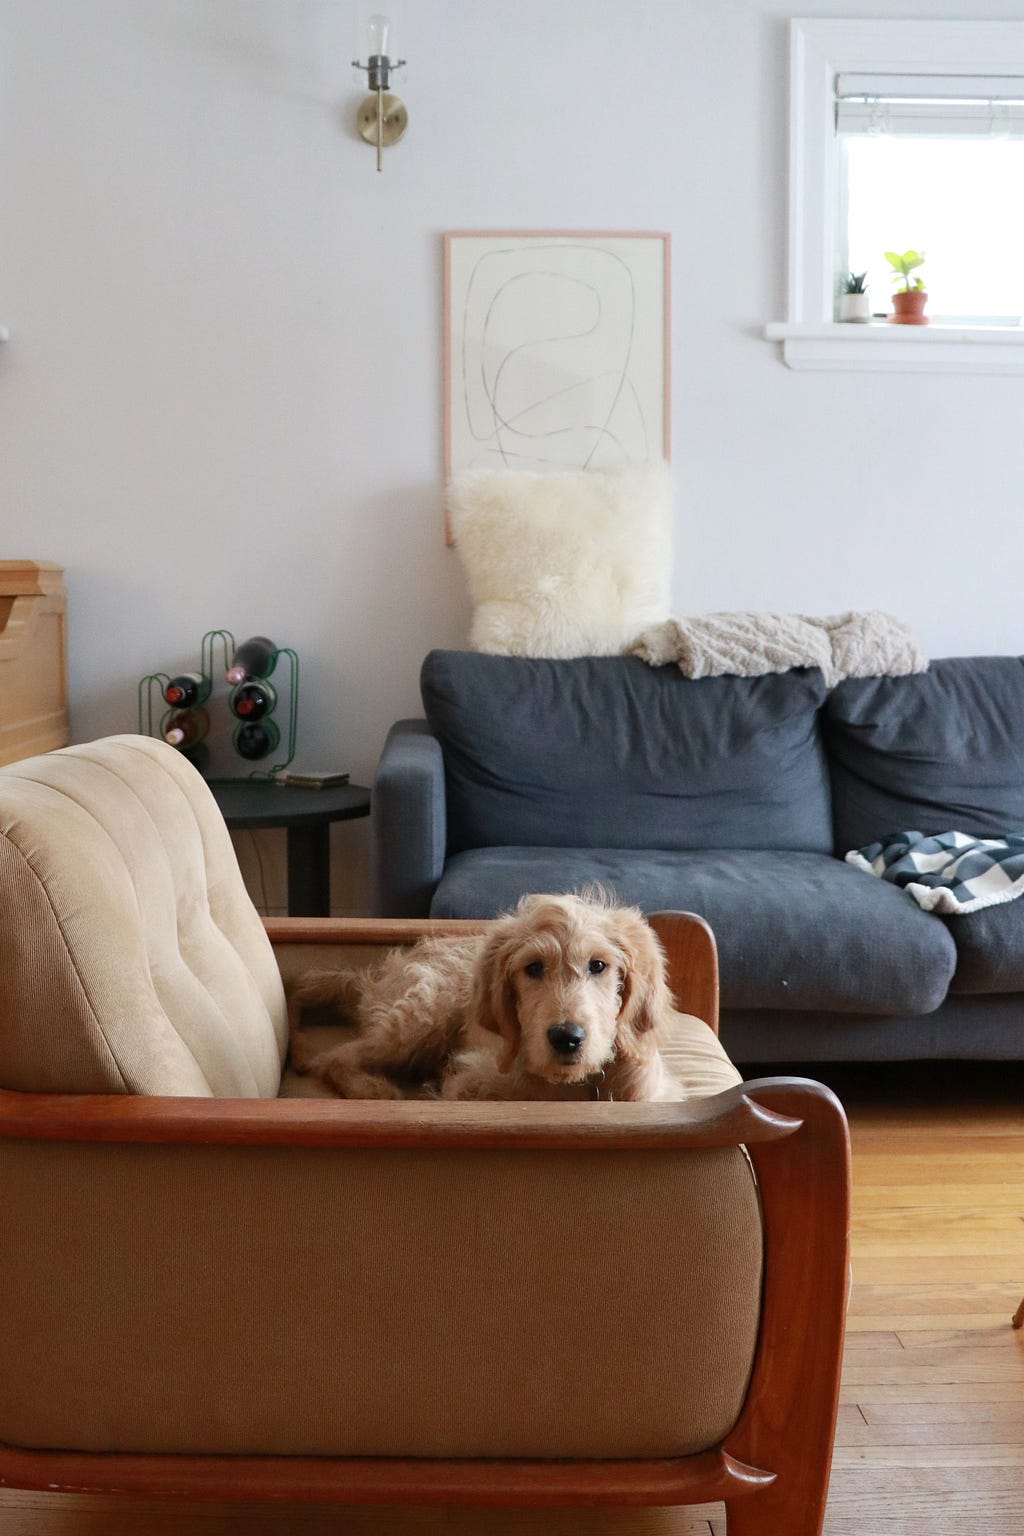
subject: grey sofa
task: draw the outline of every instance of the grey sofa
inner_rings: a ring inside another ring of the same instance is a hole
[[[398,722],[389,735],[375,781],[373,832],[374,910],[380,916],[490,917],[530,890],[567,890],[596,879],[629,905],[693,910],[707,917],[718,938],[722,976],[722,1039],[733,1058],[745,1062],[1024,1057],[1024,899],[948,919],[922,911],[908,894],[843,862],[843,854],[894,830],[964,831],[993,836],[1024,829],[1024,661],[1014,656],[942,660],[915,677],[846,681],[830,692],[813,668],[763,677],[684,680],[675,667],[651,668],[635,657],[547,661],[435,650],[425,660],[420,684],[427,720]]]

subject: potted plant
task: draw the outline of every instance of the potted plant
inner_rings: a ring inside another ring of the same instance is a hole
[[[920,276],[912,278],[911,273],[924,264],[924,253],[910,249],[901,254],[890,251],[885,252],[887,260],[894,270],[892,280],[899,285],[893,296],[894,313],[889,316],[890,323],[923,325],[930,322],[923,312],[928,297],[923,280]]]
[[[839,320],[845,322],[867,323],[870,318],[870,300],[866,285],[867,272],[858,274],[850,272],[842,278],[842,290],[839,300]]]

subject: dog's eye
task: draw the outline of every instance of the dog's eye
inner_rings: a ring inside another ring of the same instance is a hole
[[[589,962],[588,968],[591,975],[598,975],[604,972],[607,968],[606,962],[597,958],[592,958]]]
[[[527,964],[524,968],[525,974],[534,979],[538,979],[542,977],[544,969],[544,964],[542,960],[536,960]]]

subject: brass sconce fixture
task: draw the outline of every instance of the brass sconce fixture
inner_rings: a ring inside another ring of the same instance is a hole
[[[368,52],[367,63],[353,59],[354,68],[365,73],[371,93],[360,106],[357,122],[360,134],[365,141],[377,147],[377,172],[382,170],[383,148],[399,141],[407,127],[408,115],[404,103],[389,92],[390,76],[405,65],[406,60],[390,58],[393,47],[393,24],[387,16],[376,14],[369,18],[366,27]]]

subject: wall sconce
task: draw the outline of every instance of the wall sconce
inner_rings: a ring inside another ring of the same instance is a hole
[[[370,17],[366,25],[367,61],[353,60],[354,69],[365,72],[371,93],[360,106],[357,122],[361,137],[377,148],[377,171],[382,171],[382,149],[399,141],[407,127],[408,115],[404,103],[389,92],[391,74],[405,66],[405,60],[390,58],[394,45],[393,24],[387,16],[376,14]]]

